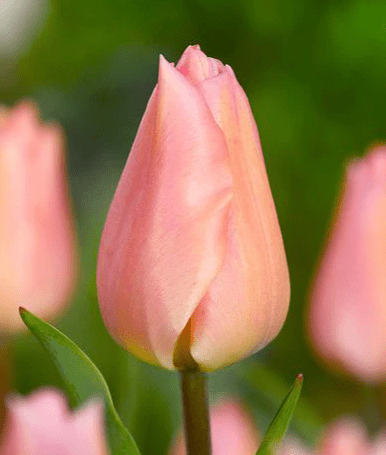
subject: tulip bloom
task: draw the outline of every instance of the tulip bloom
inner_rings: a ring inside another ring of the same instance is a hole
[[[385,434],[380,434],[373,442],[369,441],[366,431],[363,425],[356,420],[347,418],[342,418],[328,427],[319,444],[319,449],[315,452],[308,449],[299,442],[290,439],[286,440],[283,446],[276,455],[310,455],[314,454],[321,455],[384,455],[386,452],[386,443]]]
[[[103,407],[100,402],[92,403],[74,413],[69,413],[64,395],[54,390],[43,389],[27,397],[13,397],[6,402],[9,412],[0,449],[0,455],[107,455],[108,453],[105,442],[103,424]]]
[[[361,380],[371,383],[386,381],[386,339],[385,335],[386,317],[386,148],[379,147],[371,152],[362,159],[353,161],[348,167],[345,178],[342,195],[337,214],[319,270],[316,277],[310,301],[309,314],[309,329],[311,340],[320,356],[328,363],[351,374]]]
[[[109,211],[100,246],[97,275],[98,292],[103,318],[112,336],[127,349],[147,362],[171,369],[198,366],[203,371],[210,371],[232,363],[262,348],[277,335],[285,319],[289,301],[289,278],[282,238],[268,181],[256,126],[246,97],[231,68],[212,58],[207,58],[198,46],[189,46],[175,68],[161,56],[158,83],[150,99]]]
[[[210,412],[211,428],[212,450],[213,455],[252,455],[256,453],[260,440],[258,432],[252,418],[239,402],[233,399],[229,399],[220,402],[212,408]],[[180,432],[170,452],[171,455],[186,455],[185,443],[182,433]]]
[[[44,125],[39,121],[37,109],[30,102],[23,102],[9,112],[3,108],[0,112],[0,275],[0,332],[10,331],[24,327],[19,316],[18,308],[21,304],[41,317],[48,318],[57,313],[67,302],[74,286],[75,270],[75,248],[73,222],[71,217],[68,197],[63,148],[63,136],[61,131],[56,125]]]

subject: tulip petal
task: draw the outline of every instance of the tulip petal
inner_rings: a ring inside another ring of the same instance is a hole
[[[221,270],[212,283],[192,319],[192,356],[204,371],[218,368],[248,355],[252,352],[262,348],[276,336],[286,317],[289,301],[289,278],[284,248],[273,200],[270,189],[256,126],[246,96],[228,65],[223,72],[214,77],[203,81],[197,87],[209,106],[216,121],[223,131],[227,142],[228,154],[233,180],[233,189],[234,195],[231,205],[227,234],[226,251]],[[213,349],[214,340],[222,340],[216,343],[217,350]]]
[[[2,278],[0,285],[1,305],[0,332],[23,328],[17,309],[21,304],[26,305],[41,316],[50,317],[59,311],[68,301],[74,286],[76,268],[74,232],[69,204],[64,162],[62,133],[55,127],[41,124],[37,108],[30,102],[24,101],[11,110],[7,111],[6,118],[0,125],[0,207],[2,215],[0,219],[0,274]]]
[[[150,100],[111,206],[102,238],[98,268],[98,286],[102,312],[106,323],[116,338],[136,354],[150,362],[174,369],[173,354],[176,342],[221,265],[225,251],[225,233],[232,191],[232,178],[230,173],[224,136],[199,92],[177,69],[161,57],[159,83]]]
[[[7,403],[9,413],[4,435],[4,440],[0,449],[0,455],[76,455],[80,454],[89,455],[107,455],[107,450],[104,439],[103,428],[103,406],[100,402],[89,403],[85,408],[73,413],[68,412],[65,397],[57,391],[49,389],[42,389],[27,397],[11,397]]]
[[[376,438],[373,444],[372,451],[371,449],[370,455],[384,455],[386,452],[386,431],[384,428]]]
[[[342,419],[329,426],[325,435],[323,441],[320,451],[323,455],[363,455],[369,453],[370,447],[367,441],[367,435],[364,426],[358,421],[350,419]]]
[[[319,354],[329,363],[345,370],[364,381],[370,382],[380,382],[386,380],[386,340],[384,334],[386,323],[386,282],[385,278],[386,264],[386,149],[379,148],[367,155],[364,159],[353,161],[347,171],[342,195],[333,229],[314,284],[309,306],[309,324],[310,336]]]
[[[302,441],[298,439],[293,437],[289,437],[284,441],[282,446],[279,450],[276,455],[312,455],[312,452],[304,445]]]
[[[194,85],[195,85],[209,78],[215,77],[220,73],[224,71],[225,68],[221,61],[213,58],[209,58],[201,51],[199,45],[189,46],[182,55],[177,65],[177,69]]]
[[[34,168],[37,175],[44,175],[44,179],[35,179],[35,199],[30,204],[30,218],[33,222],[39,235],[35,238],[31,255],[31,262],[36,263],[40,260],[41,266],[32,270],[30,288],[36,287],[36,293],[41,301],[53,301],[57,299],[63,302],[68,301],[73,288],[76,269],[74,238],[74,230],[68,196],[68,191],[65,170],[65,162],[63,152],[63,134],[58,126],[51,125],[49,126],[41,126],[36,147],[39,151],[35,158]],[[55,307],[43,313],[47,319],[55,313]],[[37,314],[40,314],[38,300],[35,305]],[[30,309],[35,311],[35,307],[30,305],[30,301],[26,300]],[[48,236],[48,232],[55,232],[55,236]],[[45,289],[44,293],[38,293],[39,289]],[[64,269],[68,273],[61,273]],[[54,250],[55,255],[51,255]]]

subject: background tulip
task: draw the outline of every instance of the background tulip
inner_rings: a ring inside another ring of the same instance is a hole
[[[312,455],[312,451],[305,446],[301,441],[296,438],[292,437],[289,437],[284,440],[280,449],[278,450],[276,455]]]
[[[358,421],[349,419],[342,419],[329,426],[321,442],[320,451],[323,455],[366,455],[370,454],[370,444],[367,439],[366,431],[363,425]]]
[[[294,440],[289,439],[284,443],[283,447],[277,455],[310,455],[314,454],[321,455],[380,455],[386,453],[386,447],[384,433],[380,433],[373,442],[369,441],[366,430],[360,422],[351,418],[342,418],[328,426],[321,439],[318,450],[314,452],[307,449],[300,443]]]
[[[57,391],[52,389],[42,389],[26,397],[14,396],[7,401],[8,415],[3,437],[3,441],[0,447],[0,455],[107,455],[107,450],[104,439],[103,420],[103,407],[101,403],[91,403],[74,413],[70,413],[67,407],[65,397]]]
[[[171,369],[197,365],[204,371],[209,371],[232,363],[262,348],[277,335],[285,319],[289,301],[289,277],[281,234],[267,177],[257,130],[247,99],[231,68],[217,60],[205,56],[196,45],[186,49],[176,68],[161,56],[158,83],[150,99],[109,211],[100,246],[97,275],[98,292],[103,318],[110,332],[122,345],[145,361]]]
[[[249,414],[237,400],[233,399],[219,401],[210,411],[212,446],[212,451],[213,455],[254,455],[259,445],[259,435],[253,420]],[[174,443],[171,451],[171,455],[185,455],[186,452],[184,439],[181,432]]]
[[[382,455],[386,453],[386,431],[384,428],[379,435],[377,437],[373,443],[371,454],[372,455]]]
[[[0,256],[0,330],[4,332],[24,327],[18,313],[18,308],[21,304],[42,318],[49,318],[58,312],[68,300],[74,286],[75,270],[75,248],[73,222],[71,216],[68,197],[68,188],[65,171],[63,135],[58,126],[42,124],[38,117],[38,110],[29,102],[23,102],[10,111],[3,109],[0,114]]]
[[[355,160],[348,166],[342,190],[342,195],[326,249],[317,273],[311,296],[309,311],[309,330],[311,339],[319,355],[329,364],[345,370],[359,379],[369,382],[378,382],[386,380],[386,339],[385,335],[386,317],[386,148],[382,147],[374,150],[359,160]]]

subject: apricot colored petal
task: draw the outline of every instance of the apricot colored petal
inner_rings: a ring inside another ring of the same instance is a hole
[[[18,306],[25,305],[41,317],[51,317],[66,304],[73,288],[76,269],[75,262],[75,237],[69,205],[63,154],[63,139],[61,134],[55,127],[45,126],[40,123],[36,107],[31,102],[23,102],[9,112],[7,119],[0,129],[0,202],[2,214],[0,222],[0,237],[2,241],[0,252],[1,296],[1,304],[4,309],[0,323],[0,330],[5,331],[24,327],[18,313]]]
[[[370,455],[382,455],[386,454],[386,431],[384,428],[376,438],[373,444],[372,448],[370,452],[369,451]]]
[[[206,79],[217,76],[220,72],[224,71],[225,68],[221,61],[216,59],[207,57],[200,49],[198,45],[193,46],[188,46],[182,55],[176,67],[194,86]]]
[[[87,403],[84,407],[76,411],[76,412],[73,424],[73,430],[77,440],[79,443],[79,450],[76,454],[81,453],[93,455],[108,455],[104,432],[104,412],[102,403],[97,401],[92,401]],[[86,440],[85,435],[89,435]]]
[[[226,236],[226,253],[220,271],[213,281],[192,318],[192,356],[203,370],[212,370],[233,362],[248,355],[254,351],[262,348],[276,336],[283,324],[287,313],[289,301],[289,276],[281,233],[269,185],[257,130],[247,98],[230,68],[226,67],[224,72],[197,85],[198,89],[206,101],[217,123],[224,133],[227,142],[228,154],[233,181],[233,196]]]
[[[103,430],[103,406],[99,403],[89,403],[87,407],[75,413],[70,413],[64,396],[55,390],[43,389],[27,397],[13,397],[6,402],[9,409],[8,421],[5,428],[4,437],[0,450],[0,455],[77,455],[81,453],[85,455],[107,455],[107,449],[105,445]]]
[[[225,233],[232,191],[232,180],[227,160],[227,150],[224,137],[198,90],[177,70],[161,57],[159,82],[150,100],[112,203],[103,233],[98,264],[98,289],[102,312],[107,326],[117,339],[135,354],[150,362],[174,369],[173,354],[176,342],[221,265],[225,249]]]
[[[68,301],[73,290],[77,266],[77,261],[75,235],[71,210],[68,197],[68,191],[63,150],[63,133],[57,125],[45,125],[40,128],[36,146],[39,150],[34,159],[33,168],[35,175],[45,176],[41,179],[35,179],[34,190],[34,204],[31,200],[29,217],[33,222],[36,229],[36,237],[30,247],[31,272],[29,287],[35,297],[32,301],[27,295],[25,299],[29,309],[39,315],[41,302],[52,302],[56,301],[62,305]],[[45,318],[51,318],[58,310],[58,306],[52,305],[43,312]],[[40,267],[32,266],[39,261]],[[54,232],[55,236],[49,235]]]
[[[276,455],[311,455],[314,453],[308,449],[299,439],[292,437],[290,437],[285,439],[282,445],[282,446],[279,450]]]
[[[367,434],[363,425],[358,421],[350,419],[342,419],[329,426],[323,440],[320,450],[321,455],[368,455],[370,448],[367,439]]]
[[[37,124],[37,113],[30,105],[21,104],[12,111],[0,130],[0,200],[2,215],[0,219],[0,239],[3,239],[0,251],[0,272],[2,277],[1,284],[2,305],[6,307],[8,311],[4,311],[0,322],[2,331],[10,326],[15,326],[20,319],[17,309],[17,299],[23,296],[25,273],[14,273],[24,269],[28,255],[26,248],[30,234],[25,197],[30,184],[28,170],[28,166],[24,165],[30,153],[30,145],[34,138],[36,130],[33,126]]]
[[[386,283],[384,279],[386,268],[386,149],[377,149],[361,160],[354,161],[348,168],[336,220],[314,284],[309,307],[309,326],[310,336],[318,353],[329,363],[342,368],[362,380],[369,382],[378,382],[386,380],[386,340],[384,334],[386,323],[386,308],[384,304],[386,297]]]

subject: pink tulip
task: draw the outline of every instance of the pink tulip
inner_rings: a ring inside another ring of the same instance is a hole
[[[386,429],[384,429],[377,437],[373,444],[372,449],[370,453],[370,455],[385,455],[386,453]]]
[[[210,412],[212,445],[212,451],[213,455],[254,455],[259,445],[259,435],[252,418],[239,402],[233,399],[228,399],[217,404]],[[171,449],[171,455],[186,455],[185,443],[181,431]]]
[[[289,277],[281,234],[266,172],[257,130],[248,101],[231,68],[212,58],[208,58],[197,46],[188,46],[176,68],[161,56],[158,83],[150,99],[109,211],[100,246],[97,275],[98,292],[103,318],[111,334],[127,349],[144,360],[171,369],[197,366],[203,371],[210,371],[232,363],[262,348],[274,338],[282,327],[289,304]]]
[[[296,438],[292,437],[287,437],[281,444],[281,445],[280,449],[276,452],[276,455],[313,455],[313,452],[304,445],[301,441]]]
[[[41,317],[48,318],[57,313],[67,302],[74,286],[75,270],[75,248],[73,222],[70,211],[63,148],[63,135],[58,126],[42,124],[39,120],[37,110],[30,102],[23,102],[8,112],[3,108],[0,112],[0,212],[0,331],[10,331],[24,327],[18,313],[18,306],[24,306]]]
[[[7,403],[9,413],[4,432],[3,441],[0,447],[0,455],[108,455],[104,438],[103,421],[103,407],[100,402],[91,403],[74,413],[69,412],[64,396],[55,390],[43,389],[27,397],[12,397]]]
[[[342,418],[328,427],[320,442],[319,447],[315,452],[308,449],[302,444],[294,440],[287,439],[282,448],[277,455],[370,455],[386,455],[386,443],[385,434],[381,433],[373,442],[369,441],[365,428],[361,423],[353,419]]]
[[[381,382],[386,380],[386,234],[386,148],[379,147],[368,154],[362,159],[354,160],[348,167],[343,187],[342,196],[328,242],[314,285],[310,300],[309,317],[309,329],[311,340],[320,356],[329,364],[343,370],[361,380],[371,383]]]
[[[328,427],[321,444],[320,451],[322,455],[370,455],[370,444],[368,440],[366,431],[363,425],[359,422],[355,420],[346,419],[342,419]]]

